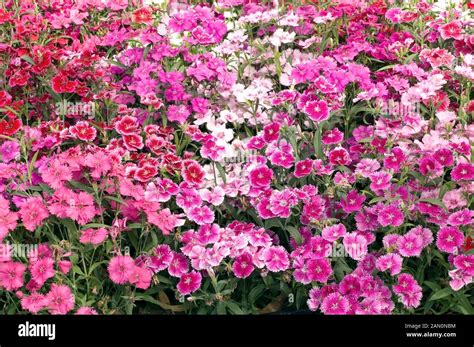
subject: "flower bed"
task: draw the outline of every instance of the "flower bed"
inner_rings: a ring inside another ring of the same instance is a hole
[[[472,246],[474,191],[473,140],[474,23],[469,17],[472,1],[443,12],[424,1],[388,5],[383,1],[327,1],[305,4],[244,3],[240,0],[226,0],[213,4],[148,5],[127,0],[27,1],[8,0],[0,5],[0,189],[0,305],[3,313],[96,314],[186,313],[215,314],[266,313],[308,309],[326,314],[474,313],[471,302],[474,261]]]

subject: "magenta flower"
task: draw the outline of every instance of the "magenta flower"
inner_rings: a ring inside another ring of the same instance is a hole
[[[54,260],[49,257],[38,259],[38,260],[30,264],[29,268],[32,278],[40,287],[50,278],[54,277],[55,273],[56,273],[53,267],[54,265]]]
[[[305,159],[307,160],[300,161],[296,163],[295,167],[294,176],[298,178],[300,178],[309,175],[312,171],[313,165],[313,161],[310,159]]]
[[[448,224],[453,225],[451,226],[469,225],[473,223],[474,211],[468,209],[464,209],[459,211],[458,211],[451,214],[448,218]]]
[[[201,284],[202,277],[200,273],[195,271],[191,271],[191,272],[184,274],[180,277],[180,280],[177,286],[177,288],[181,295],[187,295],[192,293],[196,291],[200,288]]]
[[[377,219],[380,224],[385,227],[388,226],[397,227],[403,224],[404,220],[404,215],[402,211],[396,206],[393,204],[383,207],[379,212],[379,214]]]
[[[71,311],[74,307],[75,300],[70,288],[65,285],[58,285],[54,282],[51,286],[50,292],[46,295],[47,305],[49,313],[55,315],[64,315]]]
[[[382,190],[387,190],[390,186],[390,182],[392,178],[392,176],[389,172],[380,171],[370,175],[369,177],[371,181],[370,188],[375,192]]]
[[[176,277],[180,277],[184,274],[188,272],[189,266],[187,259],[184,255],[179,253],[173,252],[172,255],[172,259],[168,267],[168,271],[171,276]]]
[[[2,287],[8,291],[13,291],[20,288],[24,285],[23,279],[23,275],[26,269],[26,265],[18,262],[5,262],[0,264],[0,287]]]
[[[323,228],[322,233],[322,237],[327,240],[331,242],[333,242],[340,238],[345,236],[346,234],[346,229],[344,225],[340,223],[332,226],[327,227]]]
[[[361,210],[362,206],[366,199],[365,195],[361,194],[360,194],[355,190],[353,190],[348,193],[344,199],[341,199],[340,204],[341,202],[341,207],[343,208],[344,212],[349,213]]]
[[[451,172],[451,176],[453,180],[458,181],[470,181],[474,180],[474,165],[467,163],[459,163]]]
[[[90,228],[87,229],[82,231],[81,237],[79,238],[80,242],[86,244],[86,243],[90,243],[94,245],[96,245],[100,244],[106,240],[108,236],[108,231],[104,228],[98,228],[96,229]]]
[[[329,130],[323,133],[322,138],[322,142],[327,145],[333,144],[337,144],[343,141],[344,135],[339,129],[335,128],[331,129],[333,130]]]
[[[28,296],[24,296],[21,300],[21,308],[35,314],[47,306],[48,302],[45,295],[37,292],[33,292]]]
[[[235,259],[232,268],[233,273],[234,273],[237,278],[247,278],[252,273],[254,269],[252,256],[248,253],[244,253]]]
[[[346,251],[350,257],[356,260],[362,260],[368,251],[368,244],[367,239],[363,236],[355,232],[351,233],[347,233],[343,239],[343,244]]]
[[[43,221],[49,216],[49,213],[45,206],[41,197],[32,197],[26,199],[22,204],[19,213],[23,224],[27,230],[31,231],[35,231],[36,228],[42,225]]]
[[[324,314],[331,315],[340,315],[349,313],[350,307],[349,300],[345,297],[339,293],[331,293],[322,300],[321,306],[321,310]]]
[[[193,221],[199,225],[209,224],[213,222],[214,220],[214,213],[208,206],[204,206],[198,207],[199,206],[191,208],[187,211],[187,215],[189,219]]]
[[[377,268],[381,271],[385,271],[389,270],[389,271],[392,276],[396,275],[400,273],[403,260],[403,258],[399,255],[395,253],[391,253],[379,257],[377,260],[376,264]]]
[[[133,259],[129,256],[114,256],[110,261],[108,267],[109,276],[112,281],[117,284],[123,284],[127,283],[130,277],[133,273],[135,269],[135,264]]]
[[[310,259],[307,263],[307,267],[311,281],[315,281],[323,283],[326,283],[332,273],[332,269],[329,260],[325,258],[318,259]]]
[[[278,123],[274,122],[270,124],[265,126],[263,130],[263,139],[268,143],[278,140],[279,136],[280,129],[280,125]]]
[[[147,267],[154,271],[155,273],[166,269],[170,265],[173,258],[173,254],[169,246],[164,244],[154,247],[153,254],[146,263]]]
[[[310,119],[316,122],[321,122],[328,119],[329,117],[329,109],[326,102],[322,100],[318,100],[320,101],[313,101],[307,102],[304,108],[305,113],[307,114]]]
[[[459,255],[455,257],[454,258],[453,262],[455,267],[461,270],[466,274],[470,276],[474,276],[474,257],[473,253],[468,255]]]
[[[462,232],[456,227],[449,226],[447,227],[443,227],[438,231],[436,243],[437,247],[442,251],[449,253],[454,253],[461,247],[464,242],[464,236]]]
[[[250,171],[249,178],[250,184],[255,187],[258,188],[262,189],[267,188],[269,187],[273,178],[273,171],[266,166],[260,166]]]
[[[289,266],[290,262],[289,261],[289,257],[287,251],[281,246],[273,246],[266,249],[263,253],[263,258],[265,265],[269,270],[273,272],[277,272],[286,270]]]

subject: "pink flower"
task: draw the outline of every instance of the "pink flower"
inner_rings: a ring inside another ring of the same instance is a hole
[[[461,210],[451,214],[448,218],[448,224],[449,224],[453,226],[465,225],[469,225],[473,223],[474,211],[472,211],[468,209],[464,209],[462,210]]]
[[[378,219],[377,219],[380,224],[385,227],[388,226],[397,227],[403,224],[404,220],[404,215],[402,211],[396,206],[393,204],[383,207],[379,212]]]
[[[451,150],[446,148],[441,148],[436,151],[433,155],[433,157],[438,163],[444,167],[449,167],[453,165],[454,161],[453,155]]]
[[[234,273],[237,278],[246,278],[250,276],[254,269],[253,262],[251,254],[247,253],[245,253],[235,258],[232,268],[232,269]]]
[[[422,289],[415,280],[412,275],[408,274],[400,274],[398,277],[398,284],[393,286],[393,290],[395,294],[397,294],[402,302],[407,308],[411,307],[415,308],[419,306],[422,296]]]
[[[42,225],[43,220],[49,216],[49,212],[44,205],[41,197],[32,197],[26,199],[22,204],[20,209],[19,214],[22,219],[22,222],[26,229],[30,231],[34,231],[37,227]]]
[[[273,171],[266,166],[260,166],[250,171],[249,178],[250,184],[255,187],[258,188],[268,188],[270,185],[273,178]]]
[[[156,273],[165,269],[170,265],[173,258],[173,254],[169,246],[165,244],[156,246],[153,251],[153,255],[149,259],[147,266]]]
[[[341,147],[338,147],[329,152],[328,156],[329,158],[330,163],[334,165],[343,165],[341,166],[347,165],[351,163],[351,159],[349,154],[347,150]]]
[[[305,160],[297,162],[295,166],[294,176],[298,178],[300,178],[309,175],[312,171],[313,166],[313,162],[310,158]]]
[[[179,123],[180,124],[184,124],[187,120],[190,114],[190,112],[188,108],[184,105],[170,105],[167,112],[167,116],[170,121],[175,121]]]
[[[15,141],[5,141],[0,147],[0,160],[4,162],[5,163],[7,163],[15,159],[19,158],[20,152],[20,145]]]
[[[51,286],[50,292],[46,295],[47,305],[49,313],[55,315],[65,315],[74,308],[75,301],[73,296],[69,287],[65,285],[59,285],[54,282]]]
[[[54,267],[54,259],[47,257],[46,258],[42,258],[31,264],[30,263],[29,269],[31,273],[33,279],[40,287],[50,278],[54,277],[55,273]]]
[[[177,194],[180,188],[175,183],[168,179],[155,178],[157,179],[153,182],[148,183],[147,187],[144,193],[144,195],[147,201],[158,202],[165,202],[169,200],[172,196]]]
[[[311,281],[315,281],[323,283],[326,283],[332,273],[332,269],[329,260],[325,258],[321,258],[319,259],[312,259],[308,260],[307,265],[308,270]]]
[[[461,270],[457,269],[456,270],[452,270],[448,272],[449,275],[451,279],[449,282],[450,286],[453,290],[457,291],[473,282],[473,276],[467,274]]]
[[[185,219],[179,219],[180,215],[172,214],[169,208],[167,208],[153,213],[151,212],[147,213],[148,221],[152,224],[156,226],[161,230],[164,235],[169,235],[172,230],[177,227],[184,225]]]
[[[329,109],[326,102],[322,100],[318,100],[320,101],[313,101],[307,102],[304,108],[305,113],[309,116],[310,119],[316,122],[321,122],[328,119],[329,117]]]
[[[406,157],[404,153],[403,154],[403,150],[398,147],[394,147],[391,152],[390,155],[386,155],[384,161],[384,167],[390,169],[394,170],[395,172],[399,171],[402,164],[406,159]]]
[[[37,292],[33,292],[28,296],[24,296],[21,300],[21,308],[35,314],[37,313],[48,305],[48,302],[45,295],[41,294]]]
[[[470,276],[474,276],[474,254],[469,254],[471,255],[459,255],[455,257],[453,261],[454,265],[456,268],[461,270],[465,273]]]
[[[268,143],[269,143],[278,139],[279,138],[280,126],[278,123],[274,122],[270,124],[265,126],[263,130],[263,139]]]
[[[187,272],[188,272],[189,266],[187,259],[184,255],[179,253],[173,252],[173,256],[171,261],[168,267],[168,271],[170,275],[176,277],[180,277]]]
[[[123,136],[126,135],[130,135],[137,134],[139,131],[139,125],[136,118],[131,116],[125,116],[115,123],[115,129],[119,134]]]
[[[274,165],[283,167],[287,169],[288,169],[293,165],[295,157],[291,153],[284,151],[276,150],[271,154],[270,159],[271,163]]]
[[[70,127],[69,130],[72,136],[79,139],[83,141],[93,141],[96,137],[96,133],[97,133],[96,129],[87,122],[83,121],[78,121],[75,125]]]
[[[224,201],[225,192],[223,188],[216,186],[214,189],[210,190],[205,189],[201,191],[200,190],[200,195],[203,201],[205,201],[215,206],[217,206],[221,205]]]
[[[395,253],[391,253],[379,257],[377,260],[376,264],[377,268],[381,271],[385,271],[389,270],[392,276],[396,275],[400,273],[403,259],[401,256]]]
[[[375,192],[379,191],[380,190],[387,190],[390,186],[390,182],[392,178],[392,175],[387,172],[381,171],[371,174],[369,177],[371,181],[370,188]]]
[[[135,269],[135,264],[133,259],[129,256],[114,256],[110,261],[108,267],[109,276],[112,281],[117,284],[123,284],[127,283],[130,277],[133,273]]]
[[[57,159],[53,159],[46,168],[41,169],[42,178],[45,183],[49,184],[52,188],[57,189],[63,187],[65,181],[68,181],[72,179],[72,174],[70,168],[62,163]]]
[[[26,265],[18,262],[2,262],[0,265],[0,286],[9,291],[13,291],[23,286],[24,282],[23,281],[23,275],[26,269]]]
[[[328,295],[322,300],[321,306],[321,310],[324,314],[331,315],[340,315],[347,314],[350,309],[350,304],[347,298],[339,293],[335,292]]]
[[[362,260],[368,251],[368,243],[366,238],[358,233],[354,232],[355,233],[348,233],[344,236],[343,241],[344,247],[346,251],[350,257],[356,260]]]
[[[215,217],[213,212],[209,207],[205,206],[200,206],[202,207],[194,207],[187,211],[187,215],[189,219],[193,221],[199,225],[209,224],[213,222]]]
[[[449,226],[447,227],[443,227],[438,231],[436,243],[437,247],[442,251],[449,253],[454,253],[461,247],[464,242],[464,236],[462,232],[456,227]]]
[[[65,211],[68,217],[76,221],[81,225],[83,225],[91,221],[97,213],[97,209],[95,208],[93,196],[85,192],[81,191],[82,192],[71,194],[70,199],[67,201],[68,205]]]
[[[151,270],[148,269],[143,267],[137,266],[135,266],[132,272],[129,277],[129,281],[130,283],[135,285],[136,287],[140,289],[144,289],[144,290],[149,288],[151,283],[152,274]]]
[[[86,306],[82,306],[76,311],[75,315],[98,315],[98,313],[94,308]]]
[[[86,244],[86,243],[90,243],[94,245],[97,245],[103,242],[107,239],[108,235],[108,231],[104,228],[92,229],[94,228],[89,228],[87,229],[82,231],[81,237],[80,238],[80,242]]]
[[[187,295],[196,291],[200,288],[201,284],[202,277],[200,273],[195,271],[191,271],[191,272],[184,274],[180,277],[180,280],[177,286],[177,288],[181,295]]]
[[[324,132],[322,136],[322,142],[327,145],[333,144],[337,144],[343,141],[344,135],[339,129],[335,128],[334,129]]]
[[[263,258],[265,265],[270,271],[275,272],[282,271],[286,270],[289,266],[289,259],[287,251],[281,246],[273,246],[264,250],[263,254]]]
[[[182,173],[184,181],[194,186],[200,186],[202,183],[204,179],[205,173],[200,164],[193,160],[188,160],[183,162],[183,168]]]
[[[322,233],[322,237],[327,240],[331,242],[333,242],[340,238],[345,236],[346,234],[346,229],[344,225],[340,223],[332,226],[327,227],[323,228]]]
[[[439,27],[439,31],[442,38],[445,40],[452,38],[457,40],[461,40],[463,37],[462,30],[462,26],[461,22],[457,21],[453,21],[451,22],[443,25]]]
[[[183,209],[185,211],[194,207],[200,207],[202,204],[202,200],[197,190],[193,189],[184,188],[177,194],[176,199],[176,201],[177,205]]]
[[[331,243],[322,237],[318,235],[319,236],[313,236],[310,240],[310,242],[311,248],[313,252],[312,257],[317,259],[324,258],[330,256],[332,250],[331,246],[332,247]]]
[[[470,181],[474,180],[474,165],[467,163],[459,163],[451,172],[451,176],[453,180],[458,181],[464,180],[466,181]]]
[[[343,208],[344,212],[349,213],[353,212],[358,211],[362,208],[362,206],[366,199],[365,195],[361,194],[360,194],[355,190],[351,190],[344,199],[341,199],[341,207]]]

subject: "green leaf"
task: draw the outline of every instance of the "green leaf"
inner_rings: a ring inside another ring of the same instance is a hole
[[[440,200],[439,199],[427,198],[426,198],[419,199],[419,202],[425,202],[441,207],[446,210],[447,210],[447,208],[444,203]]]
[[[36,65],[35,64],[31,57],[27,56],[28,55],[24,55],[20,57],[22,58],[21,59],[25,60],[27,62],[32,65]]]
[[[225,315],[227,313],[226,310],[226,306],[223,302],[219,301],[221,302],[218,302],[216,307],[217,313],[217,314],[221,315]]]
[[[228,302],[226,302],[226,306],[229,310],[232,313],[238,315],[243,315],[244,313],[240,307],[239,306],[239,305],[234,302],[230,301]]]
[[[224,167],[219,163],[217,162],[215,162],[216,167],[219,172],[220,176],[222,179],[224,184],[226,184],[226,175]]]
[[[286,228],[295,241],[299,244],[302,242],[302,238],[301,235],[296,227],[292,226],[287,226]]]
[[[84,230],[90,228],[109,228],[110,226],[105,224],[99,223],[88,223],[90,224],[83,225],[81,228],[81,230]]]
[[[453,294],[453,290],[450,288],[445,288],[436,292],[430,297],[429,301],[437,300],[439,299],[444,298]]]

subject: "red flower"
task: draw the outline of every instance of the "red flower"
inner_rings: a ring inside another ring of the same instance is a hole
[[[121,135],[129,135],[136,134],[139,128],[136,117],[126,116],[124,116],[123,118],[118,121],[115,125],[115,130]]]
[[[152,14],[149,9],[144,7],[136,10],[132,13],[132,21],[135,23],[151,23],[153,19]]]
[[[9,86],[12,88],[16,86],[25,86],[27,83],[30,76],[28,72],[23,70],[19,70],[12,75],[9,80]]]
[[[336,148],[329,153],[329,159],[331,164],[336,165],[346,165],[350,163],[351,161],[349,154],[344,148]]]
[[[58,74],[60,75],[57,75],[51,79],[51,86],[54,92],[59,93],[72,93],[76,90],[77,83],[76,81],[72,81],[66,76],[62,74]]]
[[[9,105],[12,99],[11,95],[7,92],[3,90],[1,90],[0,93],[0,107],[5,107],[3,106]]]
[[[96,135],[97,132],[95,128],[91,126],[88,122],[83,121],[79,121],[75,126],[69,128],[70,133],[76,138],[77,138],[84,141],[92,141],[95,139]]]
[[[44,47],[40,46],[37,46],[33,48],[33,60],[35,64],[32,68],[32,71],[38,74],[39,74],[51,65],[51,52]]]
[[[139,168],[135,171],[134,178],[139,181],[143,182],[147,182],[151,180],[158,172],[155,166],[146,165],[140,168]]]
[[[21,120],[17,118],[18,119],[13,119],[8,121],[6,120],[0,120],[0,134],[2,135],[11,136],[17,132],[20,128],[22,124]]]
[[[462,24],[458,21],[454,21],[444,25],[439,28],[439,32],[440,32],[442,38],[446,40],[452,38],[457,40],[461,40],[463,38],[462,31]]]
[[[136,134],[130,134],[132,135],[127,135],[123,136],[124,144],[127,149],[131,151],[136,151],[134,150],[142,149],[144,145],[142,137]]]
[[[203,181],[205,173],[201,166],[195,161],[191,160],[187,160],[183,162],[183,173],[182,171],[183,178],[186,182],[191,184],[200,185]]]

